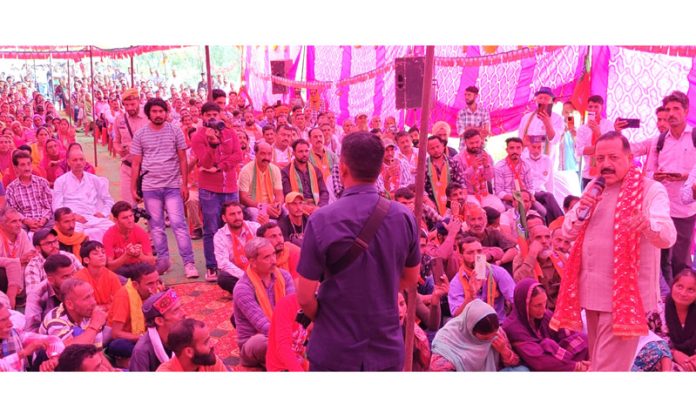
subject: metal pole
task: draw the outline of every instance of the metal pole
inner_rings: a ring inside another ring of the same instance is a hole
[[[72,120],[74,125],[75,121],[74,120],[74,110],[72,102],[72,96],[71,92],[72,88],[71,86],[70,65],[70,58],[68,57],[66,58],[67,68],[67,86],[68,90],[67,103],[69,107],[66,111],[66,115],[68,116],[68,120]],[[66,46],[66,52],[69,52],[69,46]]]
[[[33,72],[34,84],[34,88],[35,90],[40,92],[36,73],[36,60],[34,57],[33,62]]]
[[[209,47],[207,44],[205,47],[205,60],[207,75],[208,101],[212,101],[212,78],[211,73],[210,52]]]
[[[93,140],[94,158],[94,164],[96,168],[98,166],[97,151],[97,137],[96,120],[95,111],[96,105],[94,93],[94,85],[93,62],[93,52],[91,44],[90,47],[90,88],[91,92],[92,112],[94,126],[93,130],[93,134],[94,142]]]
[[[131,84],[131,88],[133,88],[135,87],[134,80],[134,56],[132,53],[130,56],[130,68]]]
[[[49,92],[51,96],[51,101],[55,104],[56,100],[55,96],[54,77],[53,67],[52,62],[52,53],[53,52],[49,53],[49,73],[50,75],[48,81],[49,88]]]
[[[431,101],[431,87],[433,78],[434,56],[434,46],[426,46],[425,68],[425,72],[423,80],[421,110],[420,137],[419,143],[424,145],[419,146],[419,150],[416,183],[415,216],[419,225],[422,217],[426,161],[427,137],[429,130],[429,125]],[[406,332],[405,349],[405,371],[409,372],[412,371],[412,367],[414,343],[414,332],[417,294],[415,285],[407,290],[408,299],[407,300]]]

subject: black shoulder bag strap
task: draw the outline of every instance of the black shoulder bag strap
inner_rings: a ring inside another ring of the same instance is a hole
[[[658,154],[660,153],[664,146],[665,139],[668,132],[659,135],[658,141],[656,145],[656,149]],[[692,144],[695,149],[696,147],[696,128],[693,128],[692,132]]]
[[[327,265],[331,275],[336,275],[348,267],[367,249],[374,238],[389,210],[391,202],[384,198],[380,197],[375,208],[352,245],[340,259],[331,265]]]
[[[129,132],[130,136],[131,136],[131,141],[133,138],[133,133],[130,125],[128,119],[127,114],[124,113],[124,117],[125,123]]]

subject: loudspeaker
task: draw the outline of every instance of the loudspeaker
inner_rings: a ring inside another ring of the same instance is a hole
[[[289,60],[271,60],[271,72],[273,76],[281,77],[286,78],[287,69],[290,67],[291,63]],[[283,94],[287,93],[287,87],[283,85],[277,84],[274,82],[272,85],[272,94]]]
[[[396,109],[402,109],[419,108],[422,104],[422,93],[425,65],[425,59],[422,57],[411,57],[407,58],[395,58],[395,89]]]

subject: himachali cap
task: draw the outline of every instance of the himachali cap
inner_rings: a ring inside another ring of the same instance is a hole
[[[298,197],[304,200],[304,198],[302,194],[298,192],[291,192],[286,195],[285,200],[286,204],[288,204],[294,202]]]
[[[552,97],[553,98],[555,98],[555,96],[550,87],[540,87],[540,89],[535,93],[535,97],[541,94],[546,94]]]
[[[142,310],[146,320],[151,320],[162,315],[171,308],[173,307],[178,299],[176,292],[169,288],[168,290],[152,295],[143,302]]]
[[[123,101],[129,99],[134,98],[138,99],[139,98],[139,94],[138,90],[134,88],[129,88],[131,89],[127,89],[122,93],[121,97]]]
[[[529,143],[535,144],[536,143],[543,143],[545,139],[545,136],[541,135],[528,135]]]

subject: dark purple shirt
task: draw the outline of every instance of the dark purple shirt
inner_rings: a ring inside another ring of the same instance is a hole
[[[420,256],[418,228],[413,214],[403,205],[392,202],[388,213],[367,250],[349,266],[337,275],[329,276],[327,265],[336,262],[348,249],[375,208],[378,200],[377,188],[372,185],[361,185],[346,189],[339,200],[314,212],[310,217],[306,228],[297,272],[309,280],[322,281],[317,295],[319,307],[307,350],[310,363],[322,369],[345,371],[402,369],[404,360],[404,341],[398,317],[397,295],[401,276],[405,267],[419,266]]]

